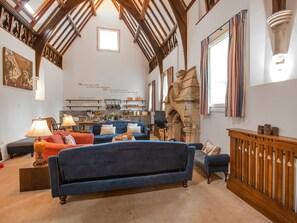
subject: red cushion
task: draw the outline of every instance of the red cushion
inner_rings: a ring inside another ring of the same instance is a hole
[[[47,137],[43,140],[46,140],[48,142],[60,144],[64,144],[64,142],[62,136],[59,134],[54,134],[54,135]]]

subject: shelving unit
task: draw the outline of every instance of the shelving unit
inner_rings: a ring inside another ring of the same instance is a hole
[[[143,100],[124,100],[125,103],[127,103],[123,106],[126,108],[137,108],[142,109],[146,108],[146,105],[143,104],[147,101]]]
[[[100,103],[103,100],[95,99],[65,99],[66,102],[68,102],[68,105],[64,106],[70,109],[75,108],[95,108],[99,110],[99,109],[103,107]],[[73,104],[72,104],[73,102],[78,102]],[[85,103],[87,102],[88,104]]]

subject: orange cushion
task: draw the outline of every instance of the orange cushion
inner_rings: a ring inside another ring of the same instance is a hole
[[[54,135],[47,137],[45,140],[48,142],[60,144],[64,144],[63,138],[62,138],[60,134],[54,134]]]

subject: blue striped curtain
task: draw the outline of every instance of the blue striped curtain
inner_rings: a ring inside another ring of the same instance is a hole
[[[228,64],[228,71],[227,86],[225,108],[225,115],[228,117],[244,117],[245,109],[245,61],[246,35],[246,17],[247,11],[245,10],[239,13],[232,18],[229,23],[229,41]]]
[[[203,115],[209,115],[209,111],[208,94],[208,55],[209,39],[207,38],[202,41],[201,42],[201,52],[200,71],[200,78],[201,78],[200,82],[201,88],[200,87],[201,92],[200,93],[201,97],[200,110],[200,114]]]

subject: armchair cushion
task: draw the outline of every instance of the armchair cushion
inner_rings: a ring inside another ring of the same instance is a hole
[[[212,155],[219,154],[220,152],[220,147],[218,147],[213,144],[209,141],[207,141],[202,149],[202,153],[203,152],[208,155]]]
[[[64,144],[64,140],[63,139],[59,134],[55,134],[49,137],[44,138],[45,141],[58,144]]]
[[[69,135],[64,137],[65,141],[65,144],[72,145],[76,145],[76,142],[74,138],[72,137],[74,136]]]

